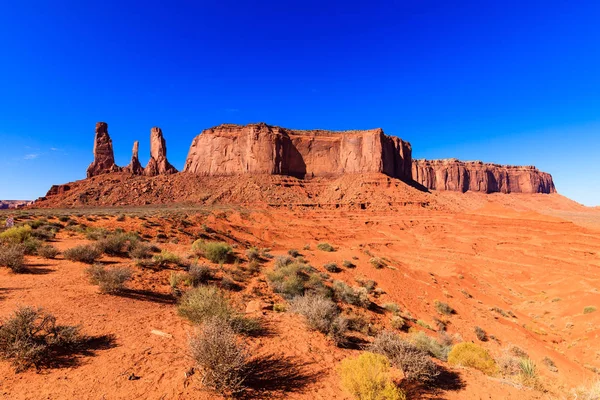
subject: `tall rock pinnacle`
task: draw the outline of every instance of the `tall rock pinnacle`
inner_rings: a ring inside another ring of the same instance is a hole
[[[120,168],[115,164],[112,141],[108,133],[108,125],[104,122],[97,122],[95,130],[95,137],[93,155],[94,153],[94,159],[87,169],[87,177],[89,178],[98,175],[107,173],[120,171]]]
[[[130,163],[127,167],[124,168],[124,171],[131,173],[135,175],[141,175],[144,173],[144,169],[141,165],[138,158],[139,145],[139,141],[135,141],[133,146],[132,153],[132,157]]]
[[[150,159],[144,170],[144,175],[151,176],[170,174],[178,172],[167,160],[167,150],[165,141],[163,137],[162,130],[158,127],[153,127],[151,130],[151,135],[150,139],[151,143]]]

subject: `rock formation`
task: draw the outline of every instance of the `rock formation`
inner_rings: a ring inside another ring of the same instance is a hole
[[[292,130],[260,123],[243,126],[237,125],[222,125],[205,130],[193,140],[183,171],[206,176],[245,174],[280,174],[303,178],[307,177],[332,176],[348,173],[380,172],[396,178],[407,180],[411,179],[411,145],[398,138],[385,135],[382,129],[356,131]]]
[[[161,128],[156,127],[151,128],[151,146],[150,159],[143,172],[144,175],[151,176],[170,174],[178,172],[167,160],[167,152],[166,143],[163,137]]]
[[[112,143],[112,141],[108,133],[108,125],[104,122],[97,122],[95,130],[95,137],[93,153],[94,155],[94,159],[87,169],[87,177],[89,178],[101,174],[120,171],[120,168],[115,164]]]
[[[139,148],[139,142],[135,141],[133,146],[132,153],[132,157],[129,165],[123,168],[124,171],[127,172],[137,175],[141,175],[144,173],[144,169],[140,163],[139,160],[138,156]]]
[[[510,166],[479,162],[463,162],[456,159],[448,159],[446,160],[413,160],[412,169],[412,176],[415,181],[429,189],[465,192],[470,191],[489,193],[499,192],[504,193],[555,193],[556,191],[551,175],[540,171],[532,166]]]

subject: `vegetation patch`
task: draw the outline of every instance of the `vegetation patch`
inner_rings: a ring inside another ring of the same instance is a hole
[[[497,366],[494,360],[486,349],[474,343],[463,342],[455,345],[448,355],[448,362],[452,365],[462,366],[476,369],[488,375],[493,375],[497,370]]]
[[[99,264],[95,264],[90,266],[85,270],[91,283],[99,286],[100,291],[103,293],[112,294],[120,292],[125,288],[125,284],[131,277],[132,273],[131,269],[124,267],[117,267],[107,268],[104,266]]]
[[[66,250],[62,253],[67,260],[92,264],[100,257],[102,253],[96,246],[92,245],[80,245]]]
[[[206,241],[199,239],[193,243],[192,248],[196,253],[203,256],[212,262],[215,263],[223,264],[231,261],[233,257],[233,248],[225,242],[214,242]]]
[[[345,334],[348,328],[348,320],[340,315],[339,309],[335,303],[329,299],[319,295],[309,294],[310,295],[296,297],[291,302],[291,310],[301,315],[305,318],[307,325],[312,329],[327,335],[335,344],[340,345],[344,344],[346,340]]]
[[[402,400],[407,399],[405,395],[395,384],[391,377],[389,360],[384,355],[367,352],[365,352],[357,357],[349,357],[343,360],[339,367],[339,372],[341,384],[344,388],[354,399],[361,400]]]
[[[16,243],[8,243],[0,246],[0,266],[8,268],[17,273],[21,272],[25,269],[24,254],[24,249],[22,244]]]

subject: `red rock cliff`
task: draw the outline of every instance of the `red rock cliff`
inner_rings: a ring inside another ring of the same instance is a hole
[[[505,193],[555,193],[556,191],[551,175],[540,171],[532,166],[510,166],[479,162],[464,162],[454,159],[445,160],[412,160],[412,174],[413,180],[429,189],[438,190],[458,191],[462,192],[471,191],[490,193],[498,192]]]
[[[329,176],[350,173],[381,172],[390,176],[406,180],[411,180],[411,145],[396,137],[388,136],[380,129],[357,131],[342,131],[338,132],[319,130],[292,130],[260,123],[245,126],[233,125],[223,125],[205,130],[193,140],[183,171],[203,175],[268,174],[280,174],[301,177]]]

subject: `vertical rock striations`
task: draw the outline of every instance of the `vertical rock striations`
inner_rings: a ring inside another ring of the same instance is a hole
[[[380,172],[396,178],[407,180],[411,179],[411,145],[398,138],[385,135],[382,129],[356,131],[292,130],[260,123],[243,126],[235,125],[223,125],[205,130],[193,140],[183,171],[208,176],[244,174],[278,174],[294,176],[299,178],[337,175],[348,173]]]
[[[151,144],[150,159],[147,165],[144,169],[143,174],[148,176],[152,176],[170,174],[178,172],[167,160],[167,151],[165,139],[163,137],[161,128],[156,127],[152,127],[150,136]]]
[[[104,122],[97,122],[95,130],[95,137],[93,153],[94,155],[94,159],[87,169],[87,177],[89,178],[98,175],[107,173],[120,171],[120,168],[115,164],[112,143],[112,141],[108,133],[108,125]]]
[[[445,160],[413,160],[412,175],[415,181],[429,189],[438,190],[466,192],[471,191],[487,193],[555,193],[556,191],[551,175],[540,171],[532,166],[512,166],[484,163],[479,161],[463,162],[456,159],[447,159]]]

